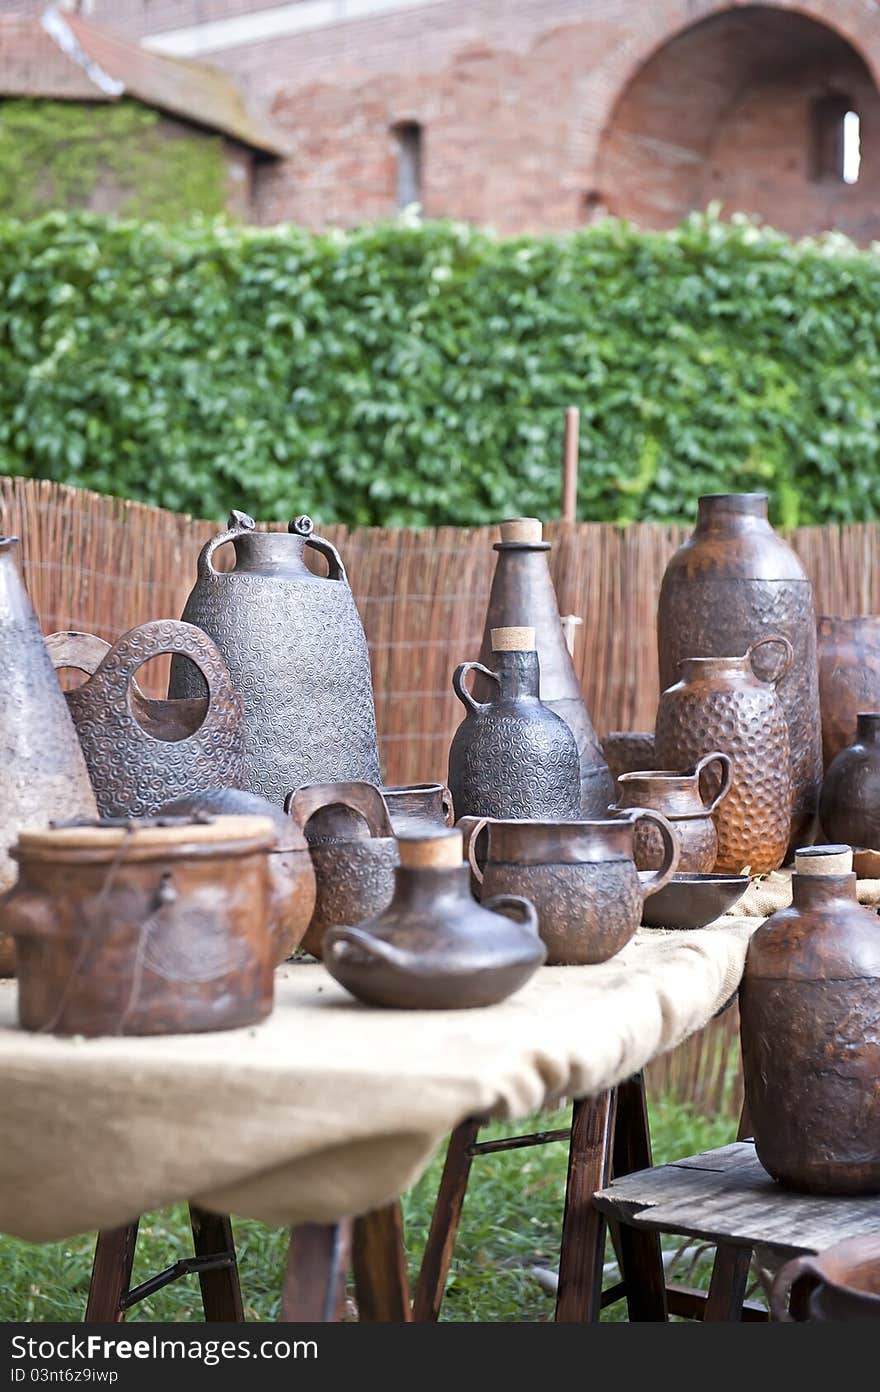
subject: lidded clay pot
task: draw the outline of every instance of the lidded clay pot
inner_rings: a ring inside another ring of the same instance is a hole
[[[824,846],[798,850],[792,884],[793,904],[769,917],[752,937],[740,990],[741,1036],[746,1100],[759,1160],[776,1181],[791,1188],[814,1194],[867,1194],[880,1192],[880,934],[876,912],[858,904],[850,847]]]
[[[712,815],[729,792],[731,777],[731,760],[728,755],[715,751],[704,755],[692,769],[681,772],[658,770],[632,772],[619,775],[617,780],[618,796],[614,809],[649,808],[662,813],[672,826],[679,848],[677,873],[710,873],[717,858],[718,842]],[[663,864],[664,844],[659,829],[649,821],[643,820],[635,827],[634,844],[635,863],[639,870],[656,870]],[[721,778],[709,800],[705,802],[700,780],[702,774],[718,764]]]
[[[862,711],[857,714],[855,741],[834,758],[823,781],[820,798],[820,822],[825,835],[857,848],[880,851],[880,713]]]

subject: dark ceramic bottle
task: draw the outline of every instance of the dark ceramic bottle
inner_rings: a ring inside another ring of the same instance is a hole
[[[856,719],[858,711],[880,710],[880,616],[863,615],[854,617],[820,616],[817,628],[819,682],[824,764],[826,772],[836,755],[853,743],[856,735]]]
[[[880,712],[859,712],[857,716],[855,741],[834,758],[823,781],[820,798],[820,821],[824,834],[829,838],[857,848],[880,850]]]
[[[663,577],[658,608],[658,647],[661,691],[677,680],[679,661],[694,657],[720,657],[742,652],[770,632],[785,635],[793,646],[793,662],[777,690],[789,727],[793,793],[790,845],[802,844],[815,815],[822,772],[815,615],[812,585],[794,551],[774,532],[768,521],[766,494],[723,494],[700,497],[696,530],[672,558]]]
[[[815,1194],[866,1194],[880,1191],[880,937],[877,915],[857,902],[851,850],[843,845],[798,851],[792,883],[793,905],[772,915],[752,936],[740,991],[741,1035],[746,1103],[753,1126],[758,1158],[774,1179],[791,1188]]]
[[[581,815],[581,777],[577,743],[567,723],[539,700],[540,669],[533,628],[493,629],[493,670],[472,662],[460,664],[453,675],[453,688],[468,711],[450,746],[448,784],[457,816],[573,820]],[[486,702],[477,701],[464,683],[470,671],[478,671],[492,683],[496,693]]]

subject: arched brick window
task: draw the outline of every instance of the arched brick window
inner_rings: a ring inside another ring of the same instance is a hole
[[[815,98],[810,107],[810,171],[813,179],[836,180],[852,184],[858,181],[860,157],[859,152],[860,119],[853,100],[845,94],[834,92]]]

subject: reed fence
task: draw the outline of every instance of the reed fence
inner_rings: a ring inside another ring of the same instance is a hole
[[[447,747],[462,714],[450,686],[451,671],[459,661],[477,657],[494,563],[494,528],[444,528],[426,530],[328,527],[320,529],[342,552],[370,646],[384,778],[390,784],[445,778]],[[0,477],[0,531],[21,537],[24,576],[45,631],[81,629],[111,640],[135,624],[157,617],[178,617],[193,582],[198,549],[218,528],[218,524],[47,482]],[[652,729],[658,693],[655,617],[657,595],[665,564],[685,534],[685,528],[647,524],[620,528],[606,524],[549,523],[551,567],[562,613],[579,614],[584,624],[576,630],[575,662],[596,729]],[[864,525],[797,529],[788,536],[814,582],[819,613],[848,615],[880,611],[880,526]],[[738,1107],[738,1076],[732,1060],[737,1021],[730,1010],[700,1035],[652,1066],[653,1083],[709,1112]],[[142,681],[151,694],[163,694],[164,670],[155,668]]]

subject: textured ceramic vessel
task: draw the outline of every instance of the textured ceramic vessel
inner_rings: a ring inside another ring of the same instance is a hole
[[[234,690],[226,664],[212,640],[193,625],[161,619],[128,630],[111,647],[93,635],[67,631],[51,635],[45,642],[56,668],[73,667],[87,673],[87,680],[65,694],[85,758],[101,817],[150,817],[169,799],[219,786],[237,786],[242,778],[241,699]],[[148,659],[171,653],[187,657],[203,675],[209,695],[181,701],[147,699],[135,683],[135,672]]]
[[[677,873],[707,873],[713,870],[717,857],[718,846],[717,835],[712,817],[729,791],[731,778],[731,759],[727,754],[712,752],[705,755],[692,769],[682,772],[659,770],[633,772],[620,775],[617,782],[618,796],[613,810],[625,811],[632,808],[649,808],[661,813],[673,827],[679,848]],[[646,819],[636,826],[634,838],[634,857],[638,870],[656,870],[663,864],[665,848],[659,828]],[[700,779],[704,771],[714,771],[720,776],[711,796],[705,799]]]
[[[788,730],[784,712],[776,696],[775,682],[781,681],[791,662],[792,648],[786,637],[771,635],[758,641],[741,657],[691,658],[680,662],[680,680],[661,694],[656,724],[656,750],[659,762],[670,768],[691,766],[709,751],[723,752],[731,761],[730,789],[713,814],[718,841],[715,871],[738,875],[748,866],[752,875],[767,873],[783,864],[788,844],[792,791]],[[753,670],[752,655],[764,646],[776,648],[777,666],[773,681],[766,681]],[[780,646],[785,651],[781,664],[778,659]]]
[[[773,1319],[782,1322],[845,1322],[868,1319],[880,1323],[880,1233],[849,1238],[816,1255],[802,1255],[786,1263],[777,1274],[770,1295],[770,1308]]]
[[[866,1194],[880,1192],[880,936],[876,912],[858,905],[851,849],[841,846],[798,851],[792,880],[793,904],[769,917],[751,939],[740,994],[741,1036],[746,1100],[759,1160],[772,1177],[789,1188],[816,1194]]]
[[[654,733],[646,731],[633,732],[627,731],[611,731],[602,741],[603,751],[614,781],[622,774],[654,768],[656,763]]]
[[[825,776],[820,795],[820,821],[825,837],[858,848],[880,851],[880,713],[858,712],[853,743],[834,758]]]
[[[520,897],[502,894],[479,906],[470,893],[467,866],[463,863],[461,833],[449,829],[434,836],[403,837],[400,841],[400,865],[396,872],[393,898],[384,912],[357,926],[333,928],[326,933],[324,959],[329,973],[359,999],[373,1005],[412,1009],[448,1009],[482,1007],[496,1004],[523,986],[545,959],[545,950],[537,931],[537,917],[531,903]]]
[[[457,816],[576,819],[581,805],[580,763],[575,739],[567,723],[539,700],[540,670],[533,629],[504,628],[493,631],[493,670],[472,662],[462,663],[453,674],[453,687],[467,713],[450,746],[448,782]],[[489,679],[493,695],[485,702],[477,701],[466,686],[466,677],[475,670]]]
[[[680,660],[696,657],[719,657],[742,652],[770,632],[786,636],[792,644],[793,661],[777,690],[789,727],[793,795],[790,844],[803,844],[815,815],[822,772],[815,616],[812,585],[794,551],[773,531],[767,519],[767,497],[763,494],[731,494],[700,497],[695,533],[674,555],[663,576],[658,609],[658,643],[661,691],[678,680]],[[761,665],[758,672],[767,677],[772,669]]]
[[[51,818],[96,815],[96,803],[80,745],[37,620],[18,569],[18,538],[0,538],[0,759],[3,771],[3,795],[0,804],[0,892],[16,880],[17,868],[8,851],[21,831],[47,827]],[[0,929],[0,976],[11,975],[14,969],[13,943]]]
[[[18,882],[0,903],[0,921],[16,940],[19,1020],[24,1029],[68,1035],[144,1035],[228,1029],[256,1023],[271,1011],[273,1000],[273,957],[269,926],[270,896],[266,852],[274,842],[273,824],[262,818],[230,818],[162,825],[147,822],[95,823],[21,834],[13,853],[21,868]]]
[[[819,685],[824,763],[826,772],[836,755],[852,744],[856,736],[856,717],[860,711],[880,710],[880,616],[865,615],[851,618],[824,616],[819,618],[817,628]]]
[[[534,628],[540,669],[540,701],[565,720],[575,737],[579,756],[581,785],[580,815],[587,817],[603,815],[613,792],[613,784],[601,746],[590,718],[566,642],[548,562],[551,544],[543,539],[542,523],[536,518],[519,518],[500,523],[501,540],[493,546],[498,558],[491,588],[479,661],[492,667],[492,629],[524,627]],[[492,694],[489,681],[477,678],[474,694],[481,700],[489,700]]]
[[[451,826],[455,820],[451,793],[444,783],[429,783],[417,785],[385,786],[380,789],[396,835],[415,835],[420,831]]]
[[[287,533],[257,531],[252,518],[233,511],[228,529],[209,541],[199,556],[197,581],[184,609],[183,619],[206,632],[219,647],[243,702],[243,787],[282,805],[289,791],[306,784],[347,780],[380,781],[375,719],[368,652],[364,633],[341,559],[331,543],[313,534],[311,519],[302,516],[291,522]],[[189,699],[205,693],[189,664],[173,659],[169,696]],[[217,549],[229,541],[234,545],[235,567],[227,573],[215,569],[212,559]],[[316,576],[304,562],[306,546],[327,558],[328,576]]]
[[[537,910],[541,936],[547,948],[547,965],[585,965],[607,961],[628,943],[640,924],[644,899],[664,886],[677,868],[678,848],[672,827],[660,813],[642,809],[620,814],[616,819],[565,823],[487,819],[469,828],[468,853],[473,876],[481,883],[481,900],[501,894],[516,894],[531,900]],[[663,863],[656,873],[639,876],[634,861],[634,836],[638,827],[647,823],[656,829],[664,847]],[[481,869],[475,853],[480,831],[485,824],[489,833],[485,869]]]

